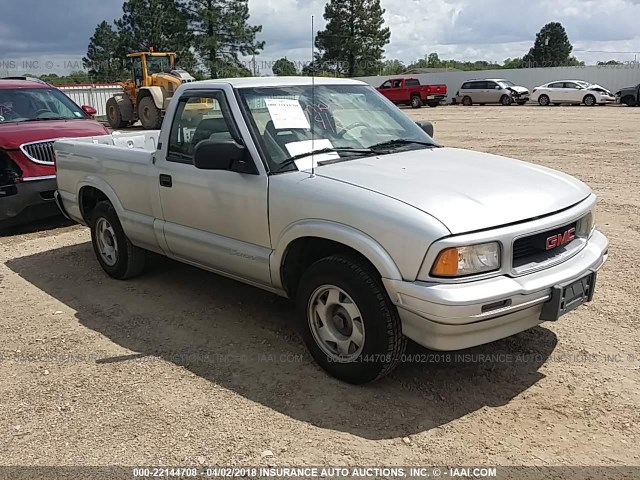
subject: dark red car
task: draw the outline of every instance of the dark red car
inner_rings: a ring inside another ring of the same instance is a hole
[[[54,201],[54,192],[56,188],[53,142],[59,138],[70,137],[97,136],[109,133],[105,127],[92,118],[96,110],[87,106],[79,107],[59,89],[40,81],[23,79],[0,79],[0,229],[25,221],[57,214],[58,210]]]

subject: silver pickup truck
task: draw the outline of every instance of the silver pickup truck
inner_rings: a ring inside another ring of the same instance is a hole
[[[407,338],[433,350],[457,350],[491,342],[558,318],[593,297],[596,275],[608,256],[608,240],[594,227],[596,197],[586,185],[563,173],[509,158],[440,146],[433,139],[433,126],[416,123],[371,87],[355,80],[294,78],[256,78],[195,82],[179,87],[170,105],[160,131],[60,140],[55,143],[58,183],[57,204],[68,217],[90,227],[96,257],[106,273],[119,280],[141,274],[147,250],[295,299],[304,340],[316,361],[331,374],[350,383],[366,383],[388,374],[403,358]]]

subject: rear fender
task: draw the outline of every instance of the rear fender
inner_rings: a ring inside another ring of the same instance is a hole
[[[129,96],[125,93],[115,94],[114,97],[120,110],[121,116],[124,121],[134,121],[134,112],[133,105]]]

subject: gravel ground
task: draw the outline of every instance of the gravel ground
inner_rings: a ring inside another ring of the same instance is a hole
[[[437,139],[444,144],[506,155],[563,170],[589,183],[600,197],[599,224],[612,243],[610,260],[600,276],[595,302],[559,320],[504,340],[467,351],[468,358],[429,356],[426,362],[402,365],[392,376],[370,386],[353,387],[330,378],[311,361],[297,335],[291,305],[271,294],[161,258],[154,258],[145,276],[123,283],[109,279],[96,264],[86,228],[53,221],[0,236],[0,463],[6,465],[222,464],[283,465],[640,465],[640,364],[639,317],[640,184],[639,137],[640,108],[594,107],[512,107],[445,107],[407,112],[417,118],[435,120]],[[413,345],[412,352],[426,355],[431,353]]]

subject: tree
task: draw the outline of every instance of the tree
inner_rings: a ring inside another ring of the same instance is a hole
[[[279,76],[293,76],[298,75],[298,71],[296,65],[285,57],[278,60],[273,64],[272,69],[274,75]]]
[[[214,79],[223,76],[251,75],[250,71],[241,63],[239,55],[254,56],[264,49],[265,42],[257,41],[255,36],[262,31],[262,25],[254,26],[249,25],[249,13],[248,0],[182,0],[180,8],[187,18],[190,30],[194,37],[194,46]]]
[[[524,62],[522,57],[518,57],[514,58],[508,58],[504,60],[502,68],[507,69],[517,69],[524,68],[525,66]]]
[[[610,66],[623,65],[623,62],[622,62],[615,60],[610,60],[608,61],[599,61],[597,62],[597,66]]]
[[[440,59],[438,54],[434,52],[434,53],[429,54],[427,60],[427,64],[428,68],[442,68],[444,65],[442,61]]]
[[[192,43],[186,16],[178,7],[174,0],[126,0],[123,5],[123,17],[115,22],[119,32],[120,42],[120,55],[124,57],[127,53],[135,51],[146,51],[151,47],[156,51],[168,51],[177,53],[178,62],[187,69],[194,63],[194,58],[190,48]]]
[[[537,35],[533,46],[523,58],[525,65],[532,66],[566,66],[570,64],[571,60],[571,53],[573,49],[565,29],[559,22],[552,22],[545,25]]]
[[[102,21],[96,28],[94,34],[91,38],[88,47],[86,56],[82,60],[84,68],[88,70],[88,74],[94,82],[110,82],[123,80],[126,75],[125,71],[123,67],[124,61],[122,57],[121,47],[119,35],[108,22]]]
[[[385,11],[380,4],[380,0],[330,0],[325,7],[324,18],[327,22],[325,30],[318,32],[315,44],[321,53],[322,62],[330,66],[337,74],[344,73],[350,76],[375,74],[379,72],[384,52],[384,46],[390,42],[390,31],[388,27],[384,27],[384,20],[383,15]]]
[[[407,68],[402,61],[395,59],[390,60],[386,60],[382,65],[381,74],[385,76],[398,75],[404,73],[407,69]]]

